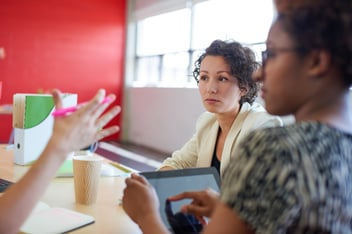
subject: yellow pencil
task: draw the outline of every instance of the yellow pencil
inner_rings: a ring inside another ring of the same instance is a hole
[[[129,173],[134,172],[132,170],[116,162],[113,162],[112,161],[108,162],[108,163],[113,166],[126,173]]]

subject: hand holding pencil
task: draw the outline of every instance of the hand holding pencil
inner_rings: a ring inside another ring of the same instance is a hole
[[[65,116],[70,114],[76,111],[82,106],[87,103],[85,102],[83,103],[81,103],[75,106],[65,108],[61,108],[54,111],[52,114],[55,117],[61,116]],[[107,103],[111,101],[111,98],[107,97],[105,97],[101,103],[102,104],[103,104]]]

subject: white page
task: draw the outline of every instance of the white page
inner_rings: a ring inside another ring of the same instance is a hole
[[[40,201],[35,208],[20,229],[21,232],[28,233],[39,233],[43,234],[48,233],[63,233],[89,224],[94,222],[94,217],[81,213],[64,208],[50,207],[46,204]]]

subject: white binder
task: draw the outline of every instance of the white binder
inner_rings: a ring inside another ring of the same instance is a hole
[[[44,149],[51,135],[53,127],[54,118],[51,114],[55,108],[52,96],[48,94],[15,94],[13,101],[13,116],[14,138],[14,163],[21,165],[26,165],[36,160]],[[77,105],[77,94],[63,94],[63,106],[66,107]]]

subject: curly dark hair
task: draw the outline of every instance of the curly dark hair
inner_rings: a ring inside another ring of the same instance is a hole
[[[278,15],[276,22],[281,23],[284,29],[291,37],[303,56],[311,51],[315,49],[325,49],[331,56],[332,65],[336,67],[340,73],[341,78],[346,86],[350,87],[352,83],[352,0],[307,0],[297,4],[287,3],[286,10],[282,10]]]
[[[253,72],[259,68],[259,63],[255,59],[255,54],[250,48],[242,46],[241,44],[235,41],[231,40],[226,41],[218,40],[214,40],[211,44],[199,58],[195,62],[195,67],[193,72],[193,76],[199,84],[199,80],[200,66],[204,58],[209,55],[214,56],[222,56],[229,65],[231,69],[231,74],[237,78],[239,85],[239,89],[243,88],[247,90],[247,93],[240,99],[239,103],[242,104],[245,102],[252,104],[255,100],[257,96],[259,88],[259,83],[253,80],[252,77]]]

